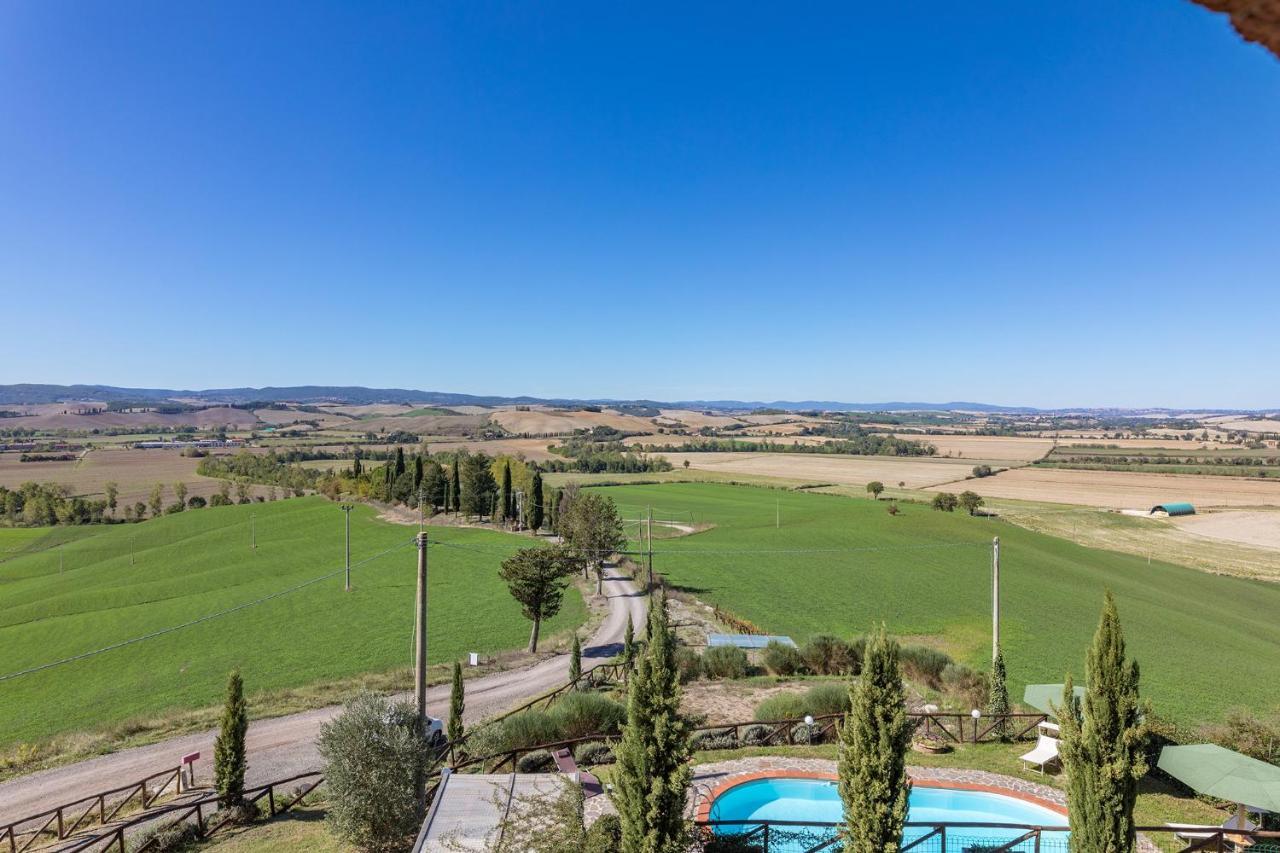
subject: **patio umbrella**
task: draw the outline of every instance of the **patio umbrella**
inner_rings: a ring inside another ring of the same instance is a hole
[[[1211,744],[1167,746],[1162,750],[1157,767],[1200,793],[1238,804],[1239,827],[1244,827],[1246,803],[1253,809],[1280,810],[1280,768],[1225,748]]]
[[[1050,716],[1056,716],[1053,706],[1061,706],[1063,698],[1064,684],[1035,684],[1027,685],[1024,691],[1023,703]],[[1083,700],[1086,689],[1082,686],[1075,686],[1073,691],[1077,699]]]

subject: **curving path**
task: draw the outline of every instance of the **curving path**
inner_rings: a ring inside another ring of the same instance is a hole
[[[130,782],[178,763],[182,755],[198,750],[203,756],[197,767],[197,782],[210,782],[215,729],[122,751],[70,765],[33,773],[0,783],[0,824]],[[245,780],[249,786],[312,770],[321,765],[316,743],[321,725],[336,716],[342,706],[330,707],[251,722],[247,737],[249,764]],[[559,686],[568,680],[569,656],[561,654],[524,668],[499,672],[466,681],[466,721],[471,724],[492,716]],[[603,581],[610,608],[604,622],[582,651],[586,670],[619,653],[629,616],[641,632],[648,610],[645,596],[629,577],[613,567]],[[428,689],[428,712],[436,717],[447,716],[450,686],[445,684]]]

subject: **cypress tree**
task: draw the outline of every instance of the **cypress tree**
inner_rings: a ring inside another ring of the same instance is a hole
[[[912,725],[907,717],[898,646],[882,625],[868,637],[862,673],[850,689],[851,706],[842,728],[838,767],[840,795],[844,806],[844,849],[850,853],[876,853],[899,850],[911,786],[906,771],[906,754],[912,739]]]
[[[623,661],[629,671],[634,660],[635,652],[634,625],[629,614],[624,636]]]
[[[1009,738],[1009,723],[1006,717],[1010,710],[1010,705],[1007,687],[1007,675],[1003,655],[1002,647],[997,646],[990,681],[987,711],[990,716],[999,720],[993,724],[993,730],[1002,742],[1007,742]]]
[[[1060,715],[1062,734],[1060,751],[1067,778],[1068,812],[1073,848],[1104,853],[1126,853],[1135,849],[1136,836],[1133,812],[1138,782],[1148,769],[1145,757],[1148,733],[1142,720],[1146,708],[1139,696],[1139,669],[1137,663],[1126,659],[1125,644],[1114,600],[1108,589],[1099,625],[1086,659],[1086,689],[1083,704],[1074,696],[1072,677],[1068,675],[1064,686],[1063,711]]]
[[[228,677],[225,703],[220,722],[220,731],[215,741],[214,756],[215,786],[224,808],[234,808],[243,804],[244,780],[246,765],[245,739],[248,725],[246,704],[244,699],[242,678],[238,670],[233,670]]]
[[[359,451],[357,450],[353,460],[352,469],[352,473],[353,477],[360,477],[363,473],[363,468]]]
[[[395,456],[394,477],[398,477],[406,471],[406,466],[404,454],[402,446],[396,448]]]
[[[451,471],[450,488],[452,496],[452,509],[455,513],[459,511],[461,506],[461,489],[460,468],[458,455],[455,454],[452,465]]]
[[[414,475],[413,486],[415,495],[418,494],[423,482],[424,476],[424,461],[422,455],[415,455],[414,466]]]
[[[450,701],[450,713],[448,723],[447,735],[450,742],[455,743],[462,739],[464,732],[463,715],[465,706],[464,701],[464,684],[461,664],[455,660],[453,668],[453,677]]]
[[[570,682],[576,683],[580,680],[582,675],[581,644],[577,633],[574,632],[571,653],[569,675]]]
[[[683,815],[690,778],[688,724],[679,713],[680,689],[675,660],[676,644],[666,610],[666,597],[664,592],[650,612],[648,623],[652,640],[641,656],[629,686],[627,723],[617,753],[614,799],[622,822],[622,853],[685,853],[689,845],[688,833]]]
[[[504,520],[509,521],[513,519],[514,515],[514,497],[512,487],[512,477],[510,464],[510,460],[504,460],[501,482],[501,496],[500,494],[502,516]]]
[[[543,483],[540,471],[535,468],[532,475],[530,503],[528,513],[528,525],[535,533],[542,527],[544,520],[544,508]]]

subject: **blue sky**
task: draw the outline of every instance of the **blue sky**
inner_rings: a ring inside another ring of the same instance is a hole
[[[0,5],[0,382],[94,382],[155,387],[356,384],[484,393],[600,397],[981,401],[1036,405],[1280,406],[1280,335],[1280,60],[1237,39],[1225,19],[1182,0],[873,4],[347,3],[77,3],[41,0]]]

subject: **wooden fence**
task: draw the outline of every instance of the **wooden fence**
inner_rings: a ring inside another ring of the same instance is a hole
[[[148,809],[172,785],[179,794],[182,766],[160,771],[135,782],[60,805],[46,811],[17,820],[0,827],[0,845],[7,843],[9,853],[22,853],[32,848],[43,837],[52,835],[54,840],[66,839],[79,829],[110,822],[135,800],[143,810]]]

